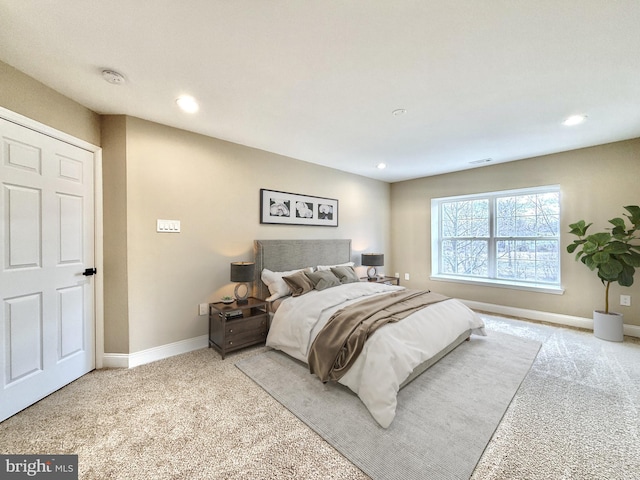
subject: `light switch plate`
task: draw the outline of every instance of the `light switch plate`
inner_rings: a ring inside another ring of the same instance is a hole
[[[173,220],[157,219],[157,233],[180,233],[181,224],[179,220]]]

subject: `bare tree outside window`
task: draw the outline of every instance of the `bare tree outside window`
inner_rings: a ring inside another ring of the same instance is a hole
[[[489,213],[487,200],[472,200],[446,203],[442,203],[442,227],[443,231],[442,242],[442,269],[444,273],[478,276],[488,276],[488,250],[489,228],[488,217]]]
[[[559,283],[559,192],[547,192],[547,193],[502,197],[496,199],[496,260],[497,264],[496,273],[497,278],[536,282],[551,283]]]

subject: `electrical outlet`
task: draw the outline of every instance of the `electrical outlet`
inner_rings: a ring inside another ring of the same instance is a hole
[[[407,281],[411,280],[410,279],[410,275],[409,273],[405,273],[404,275],[404,279]]]
[[[208,304],[206,303],[202,303],[200,304],[199,305],[199,315],[207,315],[208,313]]]
[[[623,306],[631,306],[631,296],[629,295],[620,295],[620,305]]]
[[[400,276],[400,275],[397,271],[394,276],[397,278],[401,277]]]

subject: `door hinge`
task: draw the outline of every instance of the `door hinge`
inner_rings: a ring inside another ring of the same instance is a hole
[[[83,273],[84,276],[91,276],[96,274],[97,273],[97,269],[95,268],[87,268]]]

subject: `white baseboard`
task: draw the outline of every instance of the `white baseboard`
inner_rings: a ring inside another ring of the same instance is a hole
[[[103,368],[131,368],[148,363],[207,347],[208,345],[208,335],[203,335],[198,337],[193,338],[129,354],[105,353],[103,359]]]
[[[492,304],[467,300],[460,300],[471,309],[482,311],[533,320],[542,321],[555,324],[593,330],[593,319],[541,311],[531,310]],[[626,335],[640,338],[640,326],[624,324],[624,334]]]
[[[103,359],[103,368],[130,368],[207,347],[208,343],[208,334],[197,337],[129,354],[105,353]],[[561,325],[593,330],[593,319],[587,318],[519,308],[466,300],[460,300],[471,309],[514,317],[541,321]],[[640,326],[624,324],[624,334],[626,335],[640,338]]]

